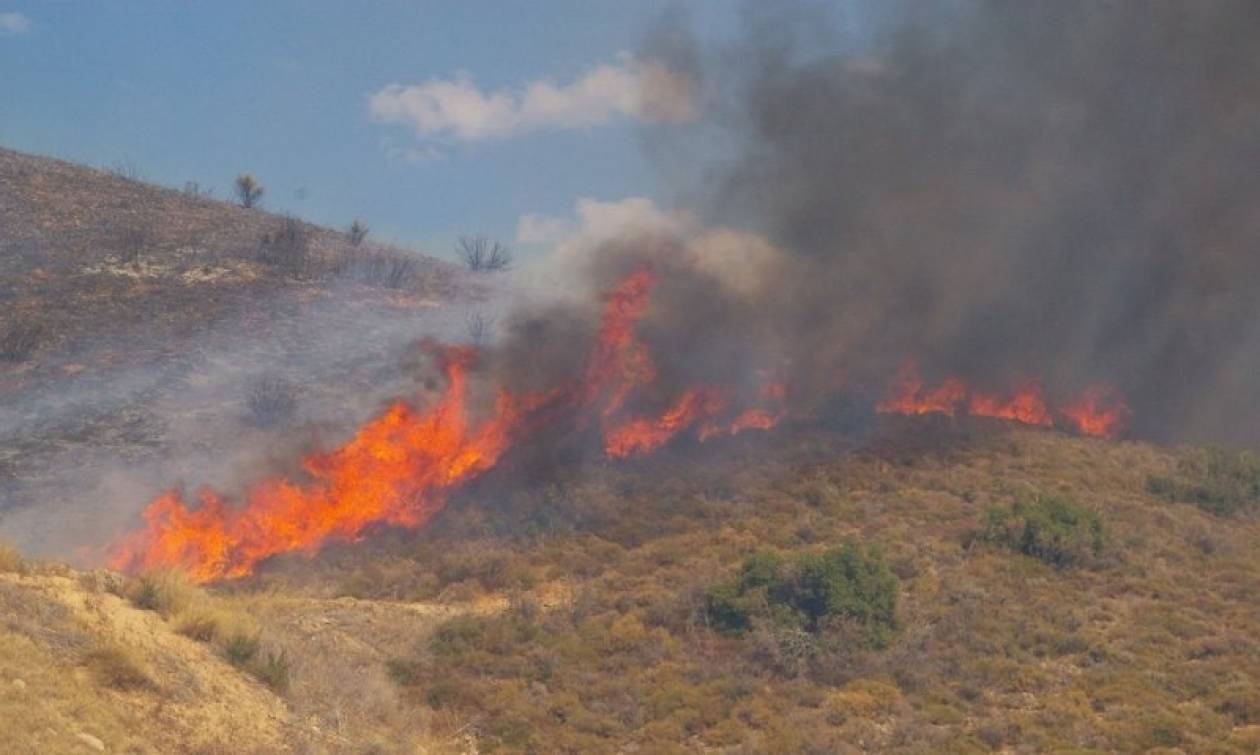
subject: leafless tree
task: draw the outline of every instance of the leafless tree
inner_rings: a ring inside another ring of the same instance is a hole
[[[466,313],[465,319],[467,331],[470,343],[478,348],[487,344],[492,338],[496,318],[478,310]]]
[[[256,206],[265,192],[264,187],[250,174],[241,174],[236,178],[234,186],[236,194],[241,206],[248,209]]]
[[[346,235],[352,246],[359,247],[369,234],[369,228],[356,218],[347,230]]]
[[[186,181],[183,188],[183,194],[187,197],[193,199],[207,199],[213,197],[214,191],[212,188],[204,188],[196,181]]]
[[[119,160],[110,166],[108,171],[111,175],[129,181],[138,182],[143,180],[143,175],[137,166],[129,160]]]
[[[460,237],[456,248],[457,254],[471,272],[486,272],[501,271],[510,269],[513,261],[512,254],[509,248],[497,241],[493,241],[481,235]]]
[[[289,420],[295,414],[297,405],[296,391],[292,384],[280,378],[264,378],[253,383],[249,388],[246,399],[248,412],[245,418],[248,423],[257,427],[271,427]]]
[[[134,224],[121,227],[117,232],[116,244],[119,260],[124,264],[132,264],[138,261],[140,254],[151,244],[151,235],[149,229],[141,225]]]

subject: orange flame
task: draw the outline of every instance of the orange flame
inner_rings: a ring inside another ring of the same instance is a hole
[[[676,403],[657,419],[634,419],[605,432],[605,451],[610,457],[623,458],[634,454],[652,452],[701,419],[713,416],[723,411],[730,400],[721,392],[712,388],[699,388],[686,391]]]
[[[1026,379],[1008,399],[997,394],[973,392],[960,378],[952,376],[945,379],[940,387],[926,391],[915,362],[908,360],[894,379],[890,398],[877,404],[877,412],[907,415],[942,413],[952,417],[964,409],[967,415],[999,419],[1041,427],[1056,427],[1055,415],[1047,405],[1041,383]],[[1065,424],[1081,434],[1095,437],[1114,438],[1119,434],[1129,413],[1127,405],[1110,389],[1094,386],[1086,390],[1082,398],[1064,405],[1059,412]]]
[[[1094,437],[1113,438],[1118,435],[1131,412],[1125,402],[1108,386],[1092,386],[1086,390],[1081,398],[1069,404],[1062,409],[1062,413],[1069,423],[1081,434]]]
[[[1035,426],[1052,427],[1054,423],[1045,403],[1041,385],[1033,381],[1026,381],[1011,398],[1004,400],[999,395],[991,394],[972,393],[967,412],[972,415],[1007,420]]]
[[[126,538],[114,548],[109,567],[129,573],[154,568],[179,568],[201,583],[247,576],[267,557],[293,551],[315,552],[327,542],[354,540],[370,525],[421,526],[445,506],[449,490],[492,468],[514,440],[533,428],[553,408],[577,412],[580,427],[589,415],[599,416],[607,453],[615,458],[653,450],[693,424],[722,414],[729,402],[726,392],[713,387],[688,390],[660,419],[617,423],[623,407],[635,390],[655,381],[656,369],[647,347],[636,338],[633,328],[646,312],[656,277],[645,267],[627,277],[606,296],[604,313],[583,379],[568,387],[519,397],[501,391],[491,417],[474,427],[466,415],[468,372],[477,354],[471,347],[436,347],[449,384],[439,402],[423,413],[403,402],[396,402],[337,450],[305,459],[302,480],[276,479],[264,481],[248,493],[241,507],[230,507],[216,491],[200,491],[200,507],[192,509],[177,490],[168,492],[150,504],[144,513],[147,526]],[[767,426],[768,419],[737,419],[730,429]]]
[[[965,384],[958,378],[950,377],[937,389],[925,392],[925,385],[919,374],[917,363],[910,361],[903,366],[894,381],[893,396],[877,405],[878,412],[909,415],[921,415],[939,413],[954,416],[959,406],[963,401],[967,392]]]
[[[626,416],[630,402],[644,403],[638,393],[656,382],[657,369],[649,349],[636,335],[636,325],[646,315],[657,276],[646,266],[629,275],[604,297],[604,311],[585,370],[574,381],[537,394],[515,395],[501,390],[488,418],[474,424],[466,414],[469,374],[478,353],[471,347],[433,347],[447,378],[447,389],[435,404],[423,412],[400,400],[363,426],[350,441],[336,450],[306,458],[301,479],[269,479],[249,490],[240,506],[232,506],[213,489],[199,491],[200,506],[191,508],[178,491],[169,491],[152,502],[143,514],[147,525],[118,543],[108,565],[129,572],[160,568],[180,568],[200,583],[251,575],[262,560],[294,550],[312,553],[330,541],[352,541],[373,525],[420,527],[445,506],[450,490],[491,469],[513,443],[561,415],[582,430],[595,420],[606,454],[615,459],[650,452],[691,429],[699,440],[777,426],[786,415],[786,384],[766,379],[753,402],[741,402],[734,390],[712,385],[689,388],[670,402],[659,416]],[[1010,398],[972,392],[956,376],[928,391],[914,363],[908,363],[897,376],[892,397],[878,405],[879,412],[956,415],[960,411],[1043,426],[1055,424],[1038,383],[1028,382]],[[1067,423],[1083,434],[1111,437],[1119,432],[1129,409],[1109,391],[1093,389],[1061,411]]]
[[[366,424],[349,443],[331,453],[309,457],[305,463],[307,481],[268,480],[249,492],[243,508],[232,509],[212,490],[201,491],[202,507],[191,511],[178,492],[167,492],[144,512],[148,526],[123,542],[110,562],[111,568],[130,572],[159,567],[179,567],[200,583],[249,575],[259,561],[276,554],[298,550],[314,551],[330,540],[352,540],[370,525],[381,523],[417,527],[445,505],[446,490],[491,468],[508,445],[517,413],[507,395],[499,397],[494,417],[473,428],[465,415],[466,372],[474,357],[471,348],[446,347],[440,354],[450,383],[443,397],[430,411],[421,414],[402,402],[394,403],[382,415]]]

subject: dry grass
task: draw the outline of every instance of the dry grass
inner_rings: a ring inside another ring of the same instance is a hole
[[[1149,446],[1072,439],[1047,432],[988,432],[905,445],[895,433],[854,454],[822,437],[803,435],[770,452],[753,442],[701,448],[672,459],[603,468],[506,494],[489,479],[417,537],[399,536],[331,552],[313,564],[273,564],[265,583],[274,591],[327,590],[330,583],[364,597],[479,595],[514,589],[525,595],[561,577],[571,583],[571,599],[547,607],[522,599],[505,613],[454,618],[427,641],[394,656],[388,668],[402,695],[448,739],[472,730],[483,751],[603,752],[734,748],[757,752],[910,751],[1126,751],[1165,747],[1188,751],[1250,752],[1260,720],[1260,645],[1245,628],[1260,625],[1260,561],[1251,545],[1260,530],[1254,518],[1236,516],[1227,523],[1190,505],[1170,505],[1147,492],[1147,476],[1177,466],[1177,457]],[[733,576],[749,554],[766,547],[787,555],[811,553],[851,540],[880,547],[901,584],[897,630],[885,650],[866,650],[791,631],[772,620],[736,638],[706,627],[705,592]],[[984,540],[986,510],[1014,511],[1025,500],[1075,500],[1068,518],[1049,511],[1049,529],[1037,525],[1031,556],[1002,539]],[[1082,521],[1089,568],[1066,568],[1039,560],[1048,542],[1074,546],[1076,520]],[[1093,513],[1106,536],[1101,550],[1094,550]]]
[[[146,687],[152,684],[151,676],[137,652],[133,649],[119,643],[111,641],[98,646],[85,655],[85,661],[100,685],[122,690],[130,690]]]

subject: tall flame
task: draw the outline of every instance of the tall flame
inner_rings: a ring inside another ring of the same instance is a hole
[[[379,523],[418,527],[445,505],[445,493],[453,486],[491,468],[508,445],[517,413],[510,397],[501,394],[493,417],[474,427],[465,415],[467,372],[475,354],[468,348],[444,347],[440,354],[449,381],[444,396],[427,412],[419,413],[402,402],[393,403],[382,415],[364,425],[350,442],[333,452],[308,458],[304,465],[308,478],[299,482],[284,479],[268,480],[250,491],[242,508],[230,508],[215,491],[201,490],[201,507],[192,511],[175,490],[160,497],[144,513],[149,526],[124,541],[109,565],[126,572],[161,567],[179,567],[200,583],[250,574],[259,561],[276,554],[298,550],[314,551],[330,540],[352,540],[367,526]]]

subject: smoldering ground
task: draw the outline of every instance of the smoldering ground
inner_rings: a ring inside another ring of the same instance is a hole
[[[474,340],[470,320],[482,318],[481,338],[491,338],[503,295],[479,285],[480,295],[441,305],[381,304],[382,296],[331,280],[314,299],[306,289],[268,293],[269,301],[250,305],[268,312],[267,317],[229,317],[215,326],[176,338],[155,325],[134,325],[90,344],[72,344],[41,358],[85,365],[86,369],[61,379],[30,385],[0,412],[0,445],[13,472],[0,476],[0,537],[30,554],[74,558],[85,564],[100,563],[108,544],[137,525],[139,512],[161,492],[180,485],[192,493],[204,485],[236,493],[262,478],[297,470],[304,454],[338,445],[390,401],[401,398],[423,404],[441,386],[419,343],[425,336],[457,342]],[[168,339],[162,360],[112,363],[103,357],[118,349],[118,339]],[[280,412],[255,406],[260,385],[279,384],[292,403]]]

